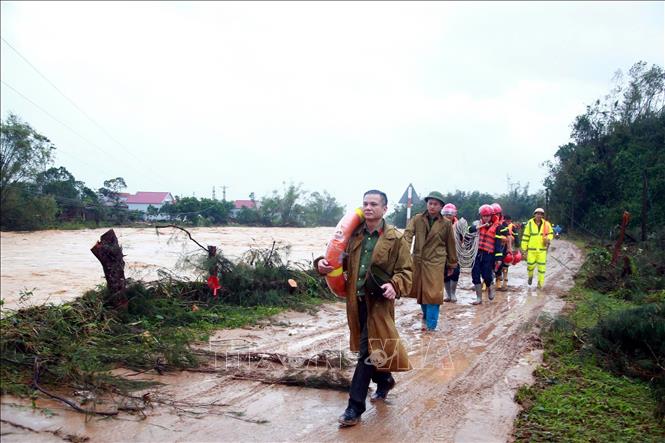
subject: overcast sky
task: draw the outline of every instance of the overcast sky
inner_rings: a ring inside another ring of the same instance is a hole
[[[558,146],[569,141],[570,123],[589,104],[609,92],[615,70],[627,71],[637,60],[664,66],[664,2],[548,3],[251,2],[231,3],[121,2],[1,2],[1,110],[3,121],[11,110],[57,145],[55,166],[63,166],[94,190],[111,177],[124,176],[130,191],[168,191],[179,196],[211,197],[213,185],[221,199],[221,186],[227,185],[227,199],[246,199],[251,191],[260,197],[293,181],[308,191],[328,191],[348,208],[360,203],[365,189],[382,188],[393,204],[411,181],[418,192],[466,190],[501,194],[507,191],[507,177],[538,190],[547,171],[540,164],[552,158]]]

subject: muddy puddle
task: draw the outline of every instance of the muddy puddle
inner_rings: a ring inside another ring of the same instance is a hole
[[[468,272],[463,272],[458,289],[458,303],[442,305],[438,332],[429,335],[420,331],[420,309],[413,299],[399,299],[396,309],[397,326],[410,354],[415,370],[394,374],[397,384],[385,403],[369,403],[360,425],[340,430],[336,420],[346,406],[348,394],[340,390],[287,386],[275,381],[286,374],[339,374],[342,382],[352,374],[353,366],[345,367],[339,357],[354,358],[348,350],[348,336],[344,305],[340,303],[327,304],[317,314],[286,312],[252,327],[219,331],[199,346],[208,356],[205,372],[184,372],[161,375],[146,373],[134,377],[161,381],[164,385],[146,390],[153,402],[141,413],[122,412],[116,419],[86,418],[59,403],[43,399],[37,399],[38,410],[31,410],[28,402],[7,397],[2,399],[3,441],[60,441],[66,438],[88,437],[94,441],[396,441],[493,442],[509,441],[518,407],[512,400],[518,387],[531,381],[532,371],[541,360],[535,328],[536,319],[544,313],[555,314],[564,306],[558,296],[572,285],[572,274],[581,264],[581,254],[573,244],[556,240],[551,251],[562,263],[549,259],[545,289],[526,288],[526,265],[520,264],[510,270],[508,291],[498,292],[495,301],[477,306],[469,304],[475,299]],[[302,366],[308,358],[322,355],[331,356],[321,365]],[[114,408],[120,400],[106,399],[99,407]]]

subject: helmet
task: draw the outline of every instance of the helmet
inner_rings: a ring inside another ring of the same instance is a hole
[[[513,263],[511,264],[515,265],[519,263],[521,261],[522,257],[521,253],[518,249],[513,255]]]
[[[434,199],[440,201],[443,206],[445,203],[443,195],[439,192],[437,191],[431,191],[423,200],[427,203],[429,199]]]
[[[442,213],[444,215],[449,215],[456,216],[457,214],[457,209],[455,205],[451,203],[447,203],[443,208]]]
[[[494,212],[494,214],[498,214],[502,213],[502,209],[499,203],[494,202],[491,206]]]
[[[504,258],[504,263],[509,264],[511,264],[513,261],[513,254],[510,252],[508,252]]]
[[[534,214],[539,213],[539,212],[543,214],[544,216],[545,212],[544,209],[540,208],[536,208],[534,211]]]
[[[487,204],[483,204],[479,209],[479,214],[482,216],[493,215],[493,210],[491,206]]]

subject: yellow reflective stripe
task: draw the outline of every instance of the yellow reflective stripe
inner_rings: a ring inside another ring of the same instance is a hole
[[[355,212],[361,219],[364,219],[364,214],[361,208],[357,208],[356,207]]]
[[[337,277],[343,274],[343,268],[341,267],[339,267],[327,274],[327,276],[332,277]]]

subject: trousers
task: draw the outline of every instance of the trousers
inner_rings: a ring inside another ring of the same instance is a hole
[[[365,301],[358,303],[361,332],[360,341],[360,353],[351,383],[349,394],[348,408],[352,408],[358,415],[362,414],[366,409],[366,399],[369,387],[370,381],[374,381],[380,389],[390,384],[391,373],[377,370],[375,365],[371,364],[368,359],[369,355],[367,317],[367,307]]]
[[[529,277],[533,277],[534,271],[537,266],[538,269],[538,282],[543,286],[546,270],[547,250],[543,250],[529,249],[527,257],[527,269]]]
[[[472,270],[472,281],[474,285],[481,283],[481,275],[487,287],[491,286],[493,282],[494,272],[494,266],[495,260],[493,254],[479,249]]]

